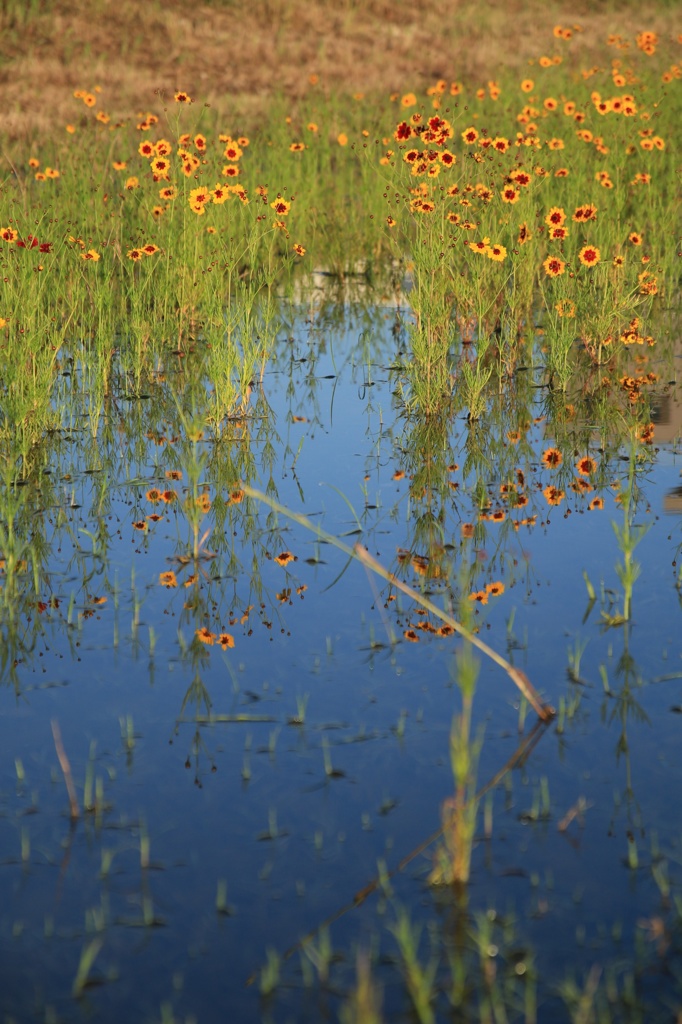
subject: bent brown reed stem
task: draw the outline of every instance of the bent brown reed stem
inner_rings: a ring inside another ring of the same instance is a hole
[[[513,665],[445,611],[433,603],[424,595],[419,593],[388,571],[360,545],[356,544],[353,551],[356,558],[403,592],[455,630],[465,639],[507,672],[512,680],[537,713],[541,721],[548,722],[556,715],[555,709],[551,705],[543,704],[537,692],[524,672]]]
[[[555,716],[555,710],[550,704],[543,704],[537,692],[524,672],[513,665],[445,611],[433,603],[423,594],[419,593],[386,569],[358,542],[352,548],[311,522],[307,516],[293,511],[275,501],[264,493],[243,483],[239,485],[245,494],[265,504],[272,509],[314,533],[321,539],[341,550],[350,557],[355,559],[425,608],[448,625],[505,671],[531,705],[542,722],[551,721]]]
[[[80,812],[69,761],[63,745],[60,728],[56,718],[51,721],[52,731],[56,750],[61,769],[64,777],[69,798],[71,819],[74,821],[79,818]]]

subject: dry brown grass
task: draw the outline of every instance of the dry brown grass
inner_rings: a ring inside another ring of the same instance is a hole
[[[173,0],[0,0],[0,91],[0,133],[16,138],[60,129],[76,116],[72,92],[77,88],[103,87],[102,105],[116,117],[141,109],[158,109],[160,96],[181,87],[223,115],[257,114],[278,90],[295,101],[307,91],[309,75],[318,73],[323,90],[382,92],[421,86],[440,77],[483,81],[498,76],[503,65],[521,71],[529,60],[553,49],[552,26],[580,22],[583,28],[571,52],[585,64],[598,52],[603,60],[603,40],[610,31],[631,35],[647,27],[668,38],[673,34],[673,9],[663,4],[599,4],[582,1],[563,6],[555,0],[494,0],[488,3],[465,0],[248,0],[213,0],[213,4]]]

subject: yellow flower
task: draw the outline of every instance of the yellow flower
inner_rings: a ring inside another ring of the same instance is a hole
[[[520,189],[510,186],[505,186],[501,194],[502,201],[512,205],[516,203],[520,198]]]
[[[600,251],[596,246],[587,245],[582,248],[578,254],[578,258],[581,263],[586,266],[591,267],[597,264],[600,260],[601,256]]]
[[[546,468],[557,468],[563,463],[563,457],[560,451],[555,448],[551,447],[546,449],[542,456],[542,461]]]
[[[231,140],[229,140],[223,153],[224,157],[229,161],[235,163],[243,156],[243,152],[239,144]]]
[[[548,504],[552,506],[556,506],[560,505],[565,495],[563,490],[552,485],[548,485],[543,491],[543,494]]]
[[[190,154],[183,158],[182,159],[181,169],[183,174],[187,177],[191,177],[201,162],[194,155]]]
[[[212,194],[211,190],[203,187],[198,187],[191,190],[189,197],[190,205],[194,204],[203,206],[204,205],[211,202],[212,198]]]
[[[566,217],[565,211],[559,207],[552,207],[545,218],[545,223],[551,227],[561,226],[565,223]]]
[[[506,258],[507,252],[506,248],[499,244],[494,244],[489,246],[486,252],[487,257],[494,261],[501,262]]]
[[[566,264],[560,259],[558,257],[548,256],[545,260],[542,265],[547,276],[552,277],[556,277],[560,276],[564,273]]]
[[[586,456],[576,461],[576,469],[579,474],[583,476],[589,476],[594,474],[597,469],[597,464],[593,458]]]
[[[217,182],[215,188],[211,190],[212,202],[217,205],[222,205],[230,198],[230,194],[227,188],[228,187]]]
[[[171,167],[169,160],[165,157],[155,157],[151,162],[150,166],[155,180],[169,180],[169,174]]]

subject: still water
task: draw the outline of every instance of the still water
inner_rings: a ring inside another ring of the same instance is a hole
[[[599,992],[613,1019],[639,1019],[638,1000],[663,1021],[682,1001],[679,792],[682,695],[678,427],[674,391],[658,393],[655,444],[634,448],[544,388],[539,346],[512,380],[492,389],[484,418],[472,423],[461,408],[431,423],[405,411],[398,368],[408,342],[396,307],[318,304],[284,310],[287,321],[246,416],[226,424],[218,441],[205,426],[205,384],[193,378],[193,355],[161,357],[142,386],[121,370],[100,404],[77,353],[64,360],[56,398],[64,428],[47,437],[29,479],[5,485],[3,519],[24,546],[3,582],[0,712],[0,1021],[339,1020],[355,986],[358,953],[370,962],[386,1020],[410,1019],[409,984],[393,931],[402,912],[420,929],[419,959],[434,964],[434,1018],[483,1019],[570,1020],[570,985]],[[463,893],[428,885],[443,802],[454,793],[448,737],[461,705],[454,654],[462,644],[413,601],[328,541],[361,542],[386,568],[458,618],[463,607],[483,640],[521,668],[558,715],[506,774],[502,771],[536,721],[507,674],[482,657],[473,704],[478,790],[502,774],[480,801],[469,883]],[[614,526],[641,531],[629,616],[624,614],[623,555]],[[241,492],[244,482],[309,520],[310,529]],[[71,821],[65,776],[70,775],[79,816]],[[380,874],[392,874],[364,898],[353,899]],[[675,375],[674,353],[667,353],[660,379]],[[565,491],[559,505],[547,504],[549,485]],[[596,465],[581,477],[575,464],[588,455]],[[551,448],[561,451],[560,466],[545,465]],[[467,971],[457,996],[455,963]]]

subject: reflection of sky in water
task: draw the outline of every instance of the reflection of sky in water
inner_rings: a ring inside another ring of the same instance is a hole
[[[238,608],[256,604],[247,624],[227,625],[232,603],[217,582],[205,589],[236,642],[234,650],[205,649],[194,669],[176,641],[179,625],[188,644],[196,624],[182,612],[187,590],[160,590],[158,574],[177,565],[169,560],[189,533],[173,511],[144,538],[131,531],[130,489],[122,487],[112,502],[109,582],[118,577],[119,610],[111,597],[65,646],[63,626],[47,627],[47,650],[19,669],[22,696],[5,689],[2,700],[0,838],[5,860],[0,870],[0,970],[9,1012],[19,1013],[37,975],[47,998],[78,1018],[67,998],[83,944],[85,911],[105,902],[109,919],[96,970],[117,970],[119,980],[88,996],[101,1020],[158,1015],[161,1002],[172,999],[178,1013],[198,1011],[200,1020],[218,1019],[214,1007],[229,1004],[236,1019],[257,1014],[257,994],[242,984],[270,947],[283,950],[373,878],[378,857],[393,864],[438,826],[440,802],[452,791],[447,734],[460,702],[454,681],[453,640],[423,637],[419,644],[388,645],[388,622],[400,637],[412,613],[397,621],[384,584],[296,525],[281,519],[271,556],[285,543],[299,559],[284,569],[271,560],[262,564],[264,610],[240,580]],[[682,702],[676,557],[680,536],[677,518],[664,515],[665,497],[679,482],[678,458],[664,450],[642,484],[651,510],[642,505],[636,521],[652,523],[635,554],[643,569],[635,586],[628,679],[623,673],[624,629],[599,629],[600,600],[583,623],[588,601],[584,570],[596,589],[620,590],[614,567],[619,556],[611,519],[622,521],[622,511],[607,494],[605,511],[586,513],[587,499],[570,497],[532,530],[510,531],[497,562],[507,591],[478,615],[482,637],[521,666],[547,701],[579,704],[561,736],[552,727],[495,800],[493,842],[475,849],[471,905],[510,905],[538,950],[542,969],[592,963],[595,953],[574,947],[576,926],[606,949],[598,929],[622,921],[629,943],[636,920],[656,907],[656,889],[648,870],[633,874],[624,866],[628,830],[635,834],[642,863],[651,863],[652,831],[666,844],[676,841],[676,823],[669,820],[669,800],[680,784],[679,719],[669,708]],[[330,325],[326,356],[313,358],[321,339],[296,336],[292,390],[284,358],[265,377],[264,386],[286,454],[273,473],[278,499],[353,544],[356,511],[369,549],[393,568],[396,548],[410,544],[409,481],[390,479],[398,466],[390,342],[377,362],[362,358],[377,342],[357,329],[345,337]],[[517,742],[517,693],[504,673],[483,662],[474,718],[486,728],[479,777],[487,780],[512,754]],[[53,748],[49,719],[58,717],[77,783],[82,787],[91,742],[109,808],[101,824],[82,820],[69,840],[65,792]],[[181,707],[196,671],[214,714],[264,716],[272,721],[228,722],[196,728],[192,701]],[[431,865],[425,853],[396,884],[416,919],[429,918],[431,903],[420,884]],[[375,925],[376,898],[335,925],[333,940],[349,949]],[[553,802],[550,822],[523,823],[544,776]],[[581,796],[589,802],[584,825],[559,834],[556,823]],[[146,887],[165,928],[131,928],[127,922],[140,920]],[[66,604],[78,577],[62,580],[68,544],[55,560],[54,590]],[[154,870],[140,873],[138,821],[148,829]],[[627,716],[627,748],[617,753],[626,680],[637,705]],[[217,880],[225,879],[234,917],[215,918]],[[568,651],[585,642],[577,685],[567,681]],[[136,735],[134,751],[126,758],[119,718],[131,715]],[[86,477],[73,524],[90,528]],[[134,631],[129,568],[133,549],[140,622]],[[17,865],[23,828],[31,835],[30,868]],[[445,542],[459,547],[459,516],[447,518]],[[493,558],[502,526],[488,524],[485,552]],[[100,880],[101,848],[115,851],[111,874]],[[300,700],[307,700],[305,727],[288,724]],[[531,437],[537,460],[547,442],[538,426]],[[55,920],[56,937],[44,939],[46,916]],[[15,758],[22,760],[27,781],[16,783]],[[103,593],[104,580],[93,577],[87,593]],[[599,671],[603,664],[613,696],[606,698]],[[285,586],[292,588],[291,605],[275,598]],[[149,656],[149,627],[157,637],[154,655]],[[325,759],[342,775],[326,778]],[[460,491],[461,516],[472,509]],[[21,816],[35,802],[37,814]]]

